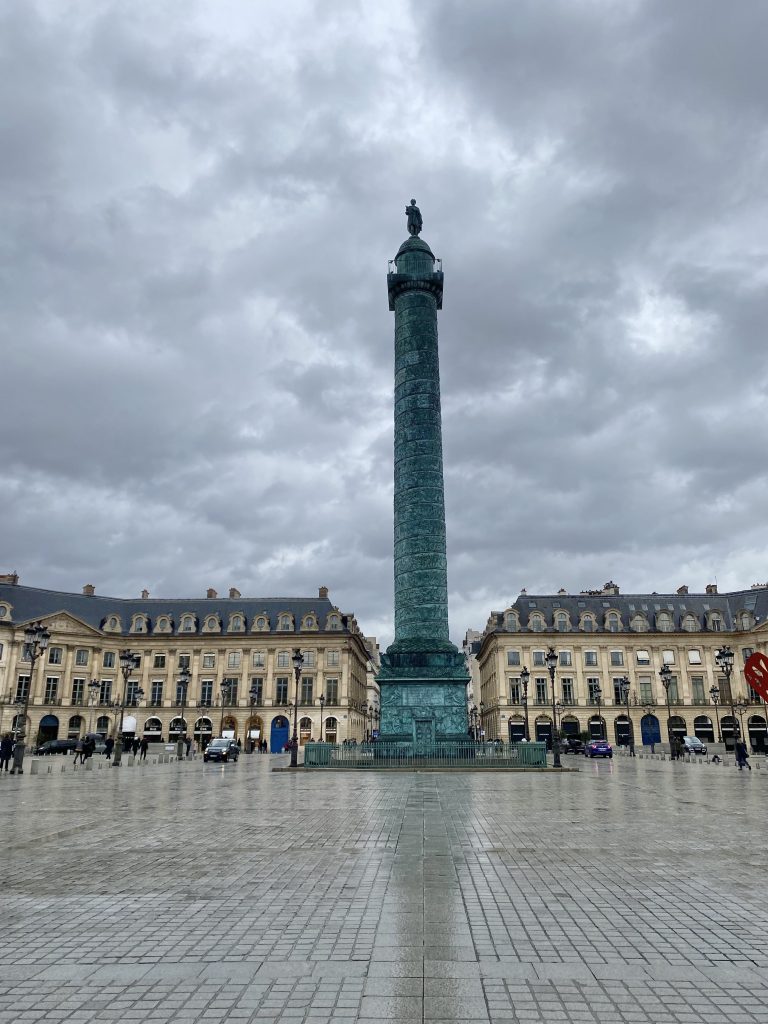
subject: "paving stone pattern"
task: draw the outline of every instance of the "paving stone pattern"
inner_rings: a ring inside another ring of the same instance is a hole
[[[178,1021],[341,1022],[639,1022],[764,1022],[768,1003],[768,930],[764,835],[768,772],[654,761],[579,762],[580,773],[470,774],[272,773],[269,768],[283,759],[252,755],[233,765],[176,764],[101,770],[0,778],[2,942],[0,946],[0,1022]]]

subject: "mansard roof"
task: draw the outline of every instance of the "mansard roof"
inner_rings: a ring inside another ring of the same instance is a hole
[[[114,635],[129,634],[133,616],[140,614],[147,616],[151,630],[160,616],[170,617],[173,633],[179,632],[182,615],[192,613],[201,622],[210,614],[218,615],[226,628],[231,613],[239,612],[246,616],[246,630],[250,629],[256,617],[267,616],[271,629],[279,636],[290,632],[277,629],[279,614],[292,613],[297,632],[305,616],[314,611],[321,630],[325,628],[326,619],[333,611],[340,615],[341,623],[340,633],[356,632],[354,617],[340,613],[328,597],[229,598],[225,597],[188,599],[184,598],[120,598],[64,592],[10,584],[0,584],[0,604],[7,604],[12,610],[11,623],[16,624],[38,619],[59,612],[68,612],[99,631],[111,616],[119,617],[120,630],[109,630]],[[190,631],[181,631],[182,636],[190,636]],[[235,635],[243,636],[242,631],[238,631]]]
[[[569,614],[572,631],[578,631],[581,617],[586,613],[591,613],[595,621],[595,632],[608,632],[604,618],[611,612],[618,612],[621,618],[620,632],[630,632],[630,621],[639,614],[647,618],[650,631],[657,631],[656,617],[666,612],[672,617],[674,631],[680,630],[686,616],[693,615],[702,631],[708,630],[708,615],[719,613],[723,621],[723,630],[737,629],[737,616],[744,611],[751,612],[757,625],[768,619],[768,586],[726,593],[684,594],[617,594],[611,593],[564,595],[546,595],[522,593],[513,604],[503,611],[491,612],[486,632],[505,631],[505,614],[510,611],[517,613],[521,630],[528,630],[530,617],[537,613],[544,617],[547,628],[554,631],[557,611],[563,611]]]

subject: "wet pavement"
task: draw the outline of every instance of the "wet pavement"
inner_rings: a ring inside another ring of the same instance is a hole
[[[596,763],[573,758],[579,773],[271,773],[278,759],[253,755],[234,765],[177,764],[72,772],[71,762],[53,758],[55,774],[0,778],[2,942],[0,946],[0,1021],[150,1021],[369,1022],[622,1022],[765,1021],[768,1002],[768,925],[765,833],[768,767],[742,774],[730,767],[621,759]]]

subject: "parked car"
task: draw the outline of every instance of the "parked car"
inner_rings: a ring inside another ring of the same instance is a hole
[[[75,749],[77,741],[73,739],[56,739],[46,741],[37,748],[36,755],[66,754],[70,753]]]
[[[204,762],[213,761],[222,762],[237,761],[240,753],[237,743],[233,740],[222,738],[216,738],[211,741],[206,748],[204,754]]]
[[[683,736],[683,747],[684,753],[691,754],[705,755],[707,752],[707,747],[698,737],[692,736]]]
[[[601,739],[596,739],[588,742],[584,749],[584,755],[591,758],[596,757],[603,757],[612,758],[613,754],[612,746],[607,740]]]
[[[564,736],[561,741],[561,747],[562,753],[580,754],[584,752],[584,743],[579,737],[573,736]]]

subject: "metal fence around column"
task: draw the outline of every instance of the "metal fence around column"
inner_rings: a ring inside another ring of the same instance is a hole
[[[334,744],[310,742],[304,746],[304,765],[308,768],[378,769],[395,768],[459,768],[470,767],[480,769],[541,768],[547,765],[545,743],[509,743],[439,742],[420,750],[412,742],[380,741],[359,744]]]

